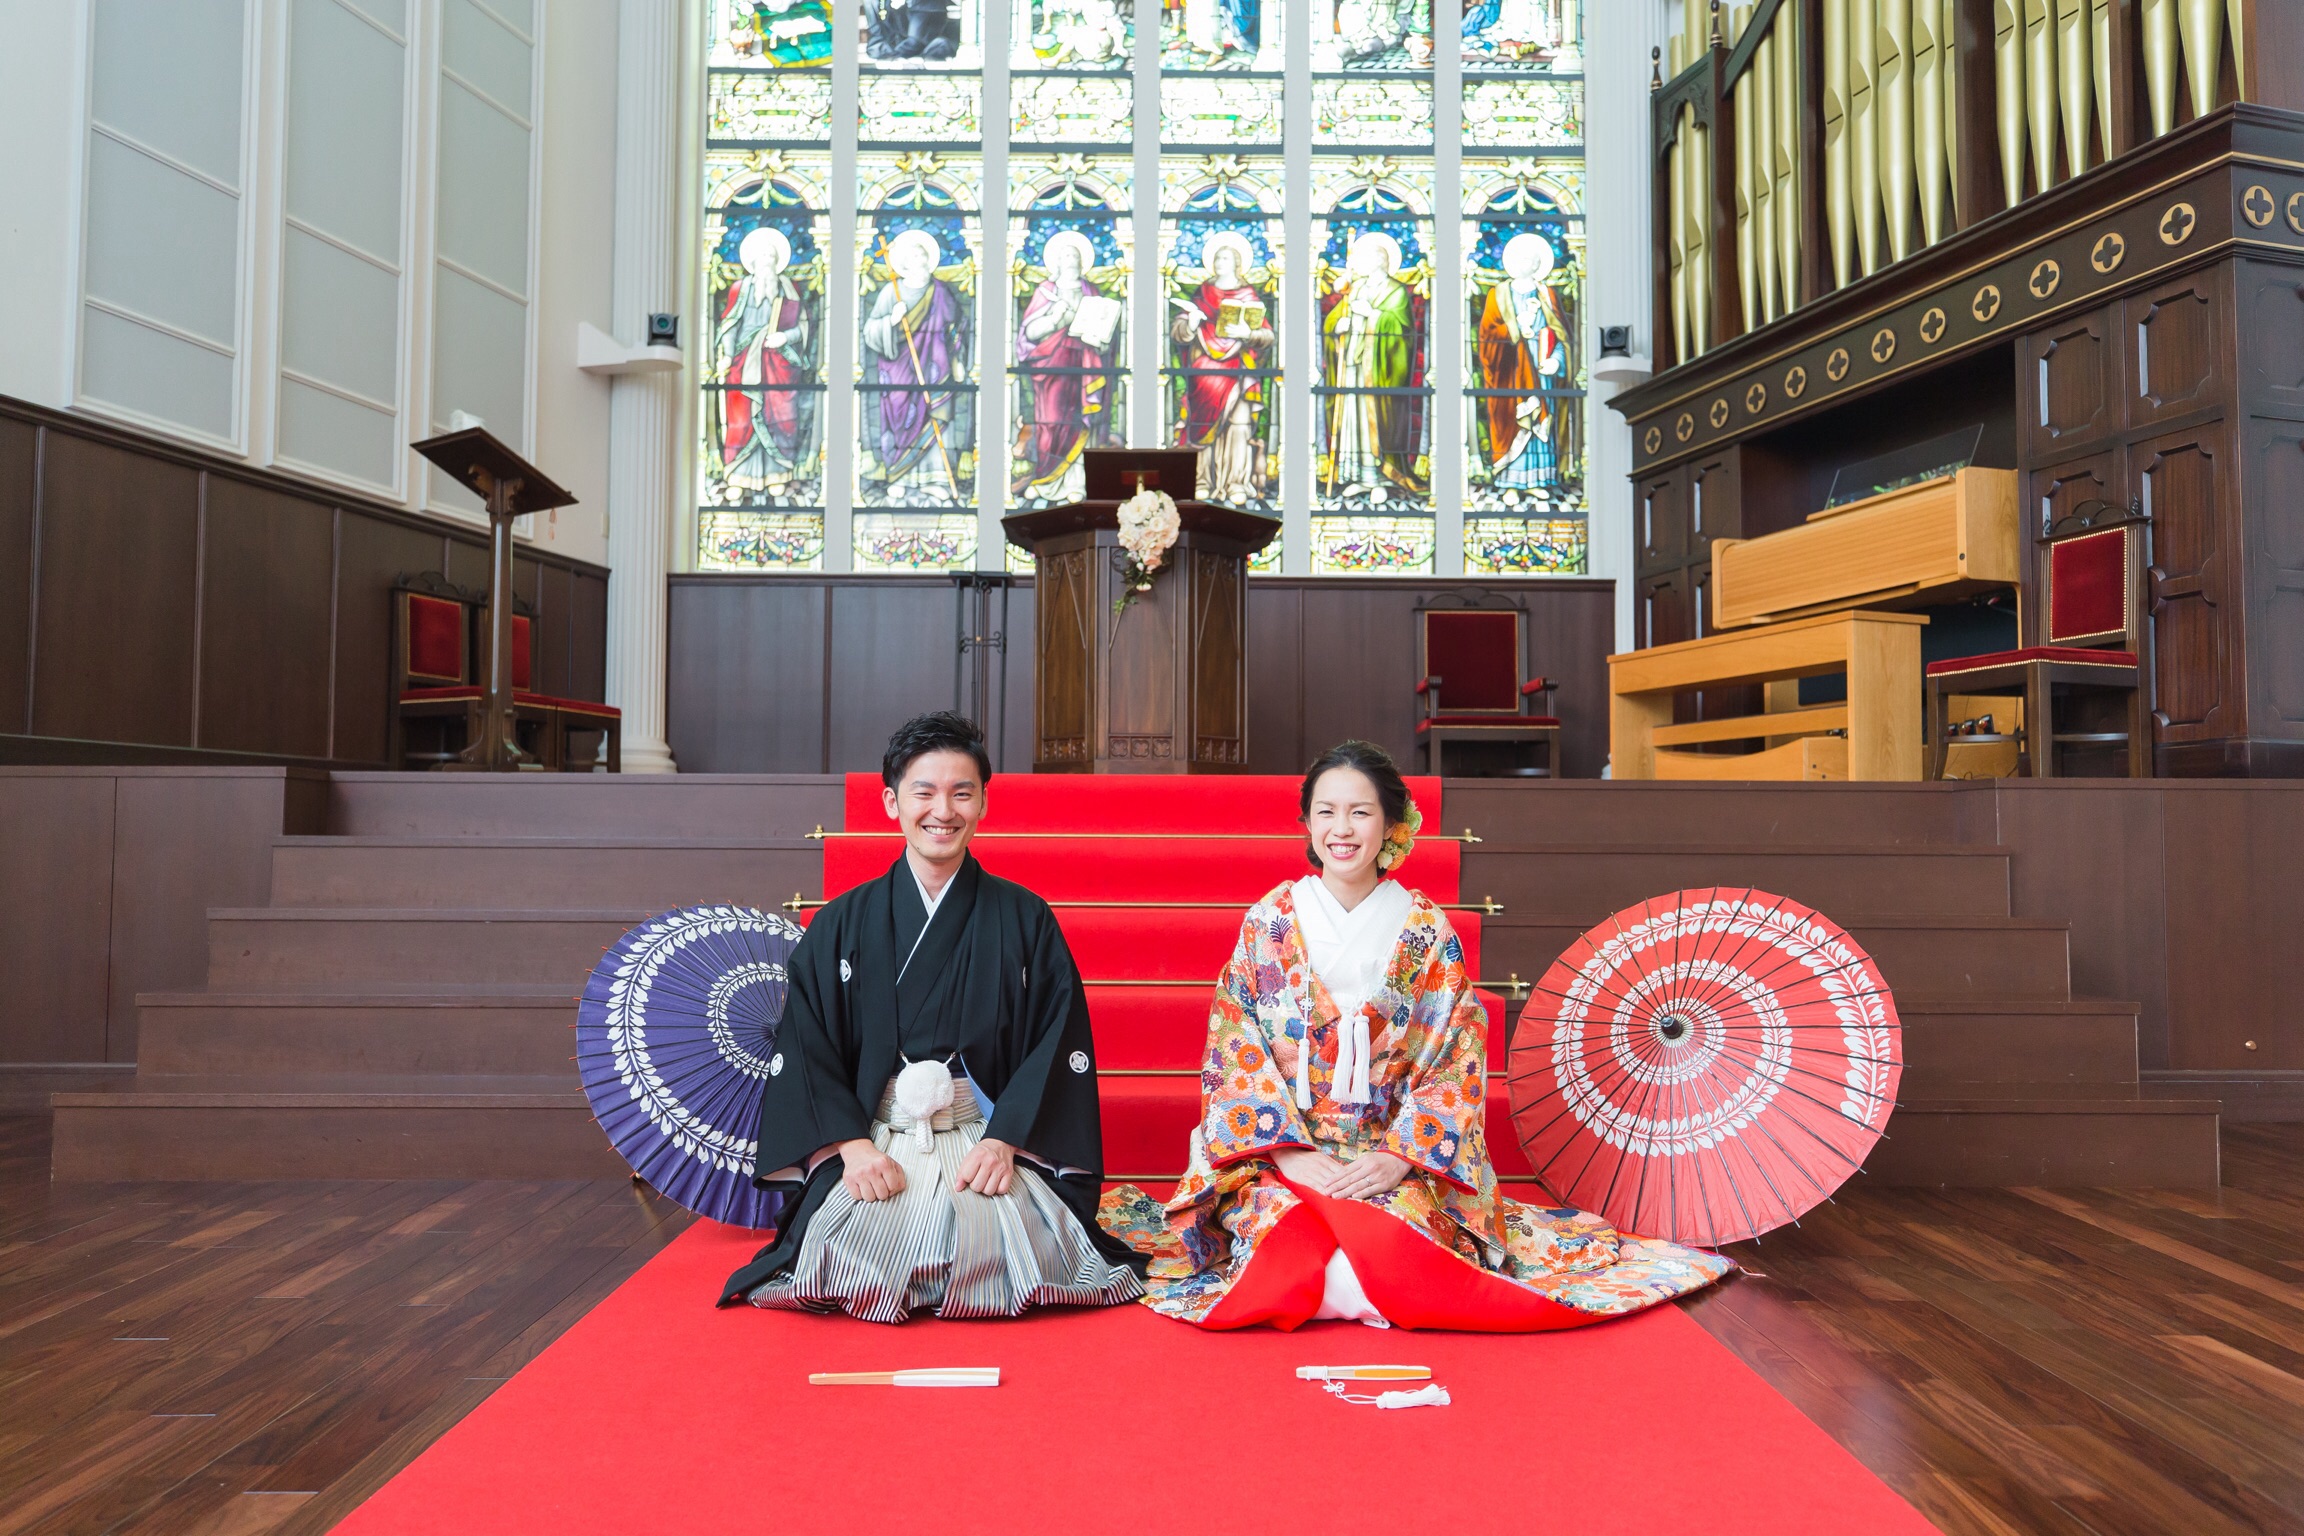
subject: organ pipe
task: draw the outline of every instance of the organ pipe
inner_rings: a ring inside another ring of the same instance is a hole
[[[1901,260],[1914,249],[1914,191],[1913,92],[1911,42],[1912,0],[1875,0],[1877,22],[1875,103],[1881,152],[1881,188],[1891,260]]]
[[[1691,265],[1685,241],[1685,178],[1683,164],[1692,143],[1684,107],[1679,114],[1675,135],[1665,157],[1667,203],[1666,238],[1669,266],[1669,284],[1676,362],[1691,358],[1688,293]],[[1684,41],[1680,35],[1667,38],[1667,73],[1676,78],[1684,66]]]
[[[1849,108],[1849,0],[1823,0],[1825,202],[1835,288],[1846,287],[1854,277],[1854,225]]]
[[[1880,138],[1877,105],[1877,0],[1848,0],[1849,50],[1848,64],[1851,178],[1851,199],[1858,255],[1863,273],[1868,277],[1882,265],[1880,234]]]
[[[1754,105],[1755,97],[1749,72],[1735,90],[1731,108],[1735,125],[1733,179],[1740,310],[1743,330],[1754,329],[1761,311],[1756,282],[1758,268],[1754,224],[1758,212]],[[1751,6],[1739,4],[1732,14],[1732,35],[1739,37],[1750,21]]]
[[[2022,200],[2024,181],[2025,72],[2024,66],[2022,0],[1994,0],[1994,42],[1995,96],[1998,135],[2006,205],[2012,207]]]
[[[2094,73],[2091,63],[2092,26],[2089,0],[2055,0],[2057,99],[2064,135],[2067,176],[2078,176],[2091,164],[2090,145],[2090,107]]]
[[[1940,72],[1948,71],[1951,48],[1939,40],[1940,0],[1916,0],[1911,13],[1912,130],[1921,232],[1926,243],[1932,245],[1949,233],[1947,130],[1949,119]]]
[[[2171,131],[2175,121],[2177,54],[2176,0],[2142,0],[2141,32],[2143,58],[2153,135],[2158,136]]]
[[[2023,0],[2024,94],[2036,189],[2043,192],[2056,184],[2056,37],[2053,25],[2053,0]]]
[[[2110,32],[2111,0],[2090,0],[2090,44],[2100,161],[2109,161],[2115,152],[2113,133],[2111,44]]]
[[[1801,236],[1800,87],[1804,40],[1800,28],[1798,7],[1787,6],[1780,9],[1770,46],[1773,50],[1774,182],[1773,206],[1776,220],[1776,266],[1780,295],[1780,312],[1788,313],[1800,303]]]
[[[1958,207],[1962,148],[1958,128],[1959,117],[1958,108],[1956,55],[1957,37],[1957,0],[1942,0],[1939,16],[1938,36],[1942,134],[1949,204],[1953,210],[1953,226],[1968,213]],[[1974,210],[1977,217],[1983,210]]]
[[[2177,21],[2194,116],[2204,116],[2215,107],[2226,9],[2220,0],[2178,0]]]

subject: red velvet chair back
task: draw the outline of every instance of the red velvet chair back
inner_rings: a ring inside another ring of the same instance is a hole
[[[420,686],[456,686],[469,682],[469,634],[465,603],[454,599],[405,590],[398,595],[403,605],[403,670],[408,683]]]
[[[1423,676],[1443,679],[1438,688],[1441,709],[1450,714],[1490,712],[1518,714],[1521,681],[1520,611],[1505,610],[1425,610],[1419,614],[1422,628]]]
[[[532,623],[530,616],[516,612],[512,619],[511,644],[512,687],[518,692],[532,689],[533,644]],[[476,609],[475,642],[475,662],[486,653],[488,627],[492,620],[491,610],[483,604]],[[484,686],[487,680],[484,676],[477,680]]]
[[[2084,520],[2068,519],[2042,540],[2043,631],[2037,643],[2053,647],[2098,647],[2136,652],[2140,620],[2139,590],[2146,524],[2139,520],[2124,518],[2090,525]]]

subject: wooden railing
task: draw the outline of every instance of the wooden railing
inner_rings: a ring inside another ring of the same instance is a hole
[[[1716,0],[1684,0],[1682,26],[1652,67],[1654,164],[1653,353],[1659,371],[1787,314],[2236,100],[2304,107],[2304,28],[2276,0],[1767,0],[1724,7]]]

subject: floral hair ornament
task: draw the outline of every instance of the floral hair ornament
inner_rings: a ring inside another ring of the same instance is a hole
[[[1380,849],[1377,862],[1380,869],[1392,871],[1405,861],[1414,847],[1415,834],[1421,829],[1423,818],[1414,800],[1409,798],[1403,818],[1388,834]]]

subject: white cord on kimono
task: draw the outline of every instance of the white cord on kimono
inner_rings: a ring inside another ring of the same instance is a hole
[[[1352,1010],[1348,1026],[1344,1020],[1339,1021],[1339,1057],[1335,1074],[1335,1098],[1338,1103],[1355,1105],[1369,1102],[1369,1073],[1371,1053],[1371,1041],[1365,1005]]]
[[[1312,1050],[1309,1022],[1307,1023],[1304,1035],[1298,1047],[1295,1080],[1295,1100],[1299,1109],[1308,1110],[1312,1108],[1313,1102],[1309,1079],[1309,1067]]]
[[[1324,1383],[1324,1390],[1345,1402],[1360,1405],[1373,1405],[1385,1410],[1423,1406],[1447,1406],[1452,1402],[1445,1387],[1435,1382],[1411,1391],[1393,1390],[1371,1396],[1350,1394],[1341,1380]]]

